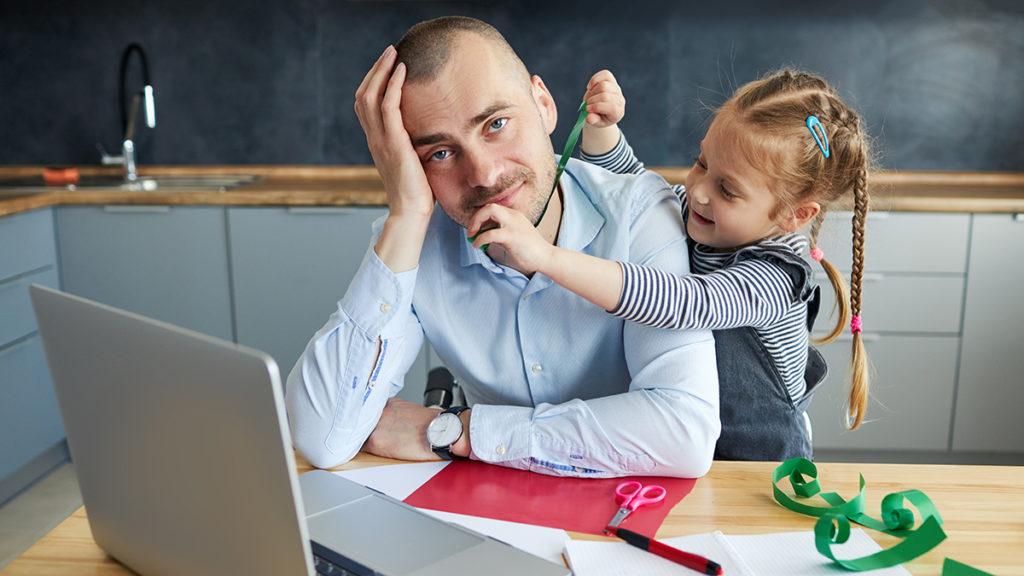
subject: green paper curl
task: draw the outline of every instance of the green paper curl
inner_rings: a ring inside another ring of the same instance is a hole
[[[925,493],[913,489],[887,494],[881,502],[881,521],[864,513],[865,479],[860,474],[858,495],[848,501],[836,493],[822,492],[817,477],[817,467],[805,458],[792,458],[779,465],[772,474],[774,499],[783,507],[802,514],[819,518],[814,528],[816,548],[819,552],[843,568],[852,571],[863,571],[893,566],[916,558],[938,546],[947,537],[942,528],[943,520],[935,505]],[[838,559],[833,552],[833,544],[844,544],[849,539],[851,522],[903,539],[897,545],[868,556],[856,559]],[[943,576],[983,576],[987,573],[946,557],[943,567]],[[796,501],[779,488],[778,482],[787,477],[797,498],[821,497],[829,506],[815,506]],[[915,508],[921,520],[919,527],[915,529],[915,513],[908,507],[907,502]]]

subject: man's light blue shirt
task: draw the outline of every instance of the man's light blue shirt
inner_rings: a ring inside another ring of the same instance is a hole
[[[708,471],[719,431],[718,390],[714,343],[709,331],[670,331],[621,321],[538,273],[531,278],[496,263],[466,241],[465,230],[436,207],[428,229],[417,269],[394,274],[373,251],[384,220],[376,222],[369,250],[338,308],[312,339],[287,379],[287,406],[294,443],[315,466],[330,467],[351,459],[374,429],[388,398],[399,392],[404,376],[419,352],[424,336],[462,385],[472,409],[470,429],[473,457],[493,463],[551,474],[598,477],[639,474],[697,477]],[[572,159],[561,179],[563,210],[557,245],[606,259],[634,262],[679,274],[690,272],[678,199],[661,177],[651,172],[640,175],[619,175]]]

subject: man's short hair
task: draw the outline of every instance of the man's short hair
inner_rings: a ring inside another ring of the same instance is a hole
[[[452,48],[461,33],[474,33],[488,41],[496,50],[503,63],[509,67],[510,72],[519,76],[529,83],[529,73],[521,60],[499,31],[489,24],[473,18],[461,16],[447,16],[421,22],[410,28],[396,46],[399,61],[406,64],[406,83],[413,83],[432,80],[440,73],[449,59]]]

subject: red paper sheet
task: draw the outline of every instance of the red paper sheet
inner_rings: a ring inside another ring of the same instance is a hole
[[[697,480],[662,477],[636,477],[596,479],[555,477],[468,460],[454,461],[405,499],[406,503],[416,507],[550,527],[600,535],[618,509],[613,492],[619,483],[634,479],[646,485],[657,484],[667,489],[667,498],[658,505],[640,507],[623,522],[622,527],[653,537],[667,515],[678,502],[692,490]]]

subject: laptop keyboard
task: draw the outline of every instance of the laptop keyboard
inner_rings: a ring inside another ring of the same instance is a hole
[[[364,566],[346,558],[328,548],[321,545],[314,541],[311,541],[315,570],[318,575],[335,576],[377,576],[376,572]]]

